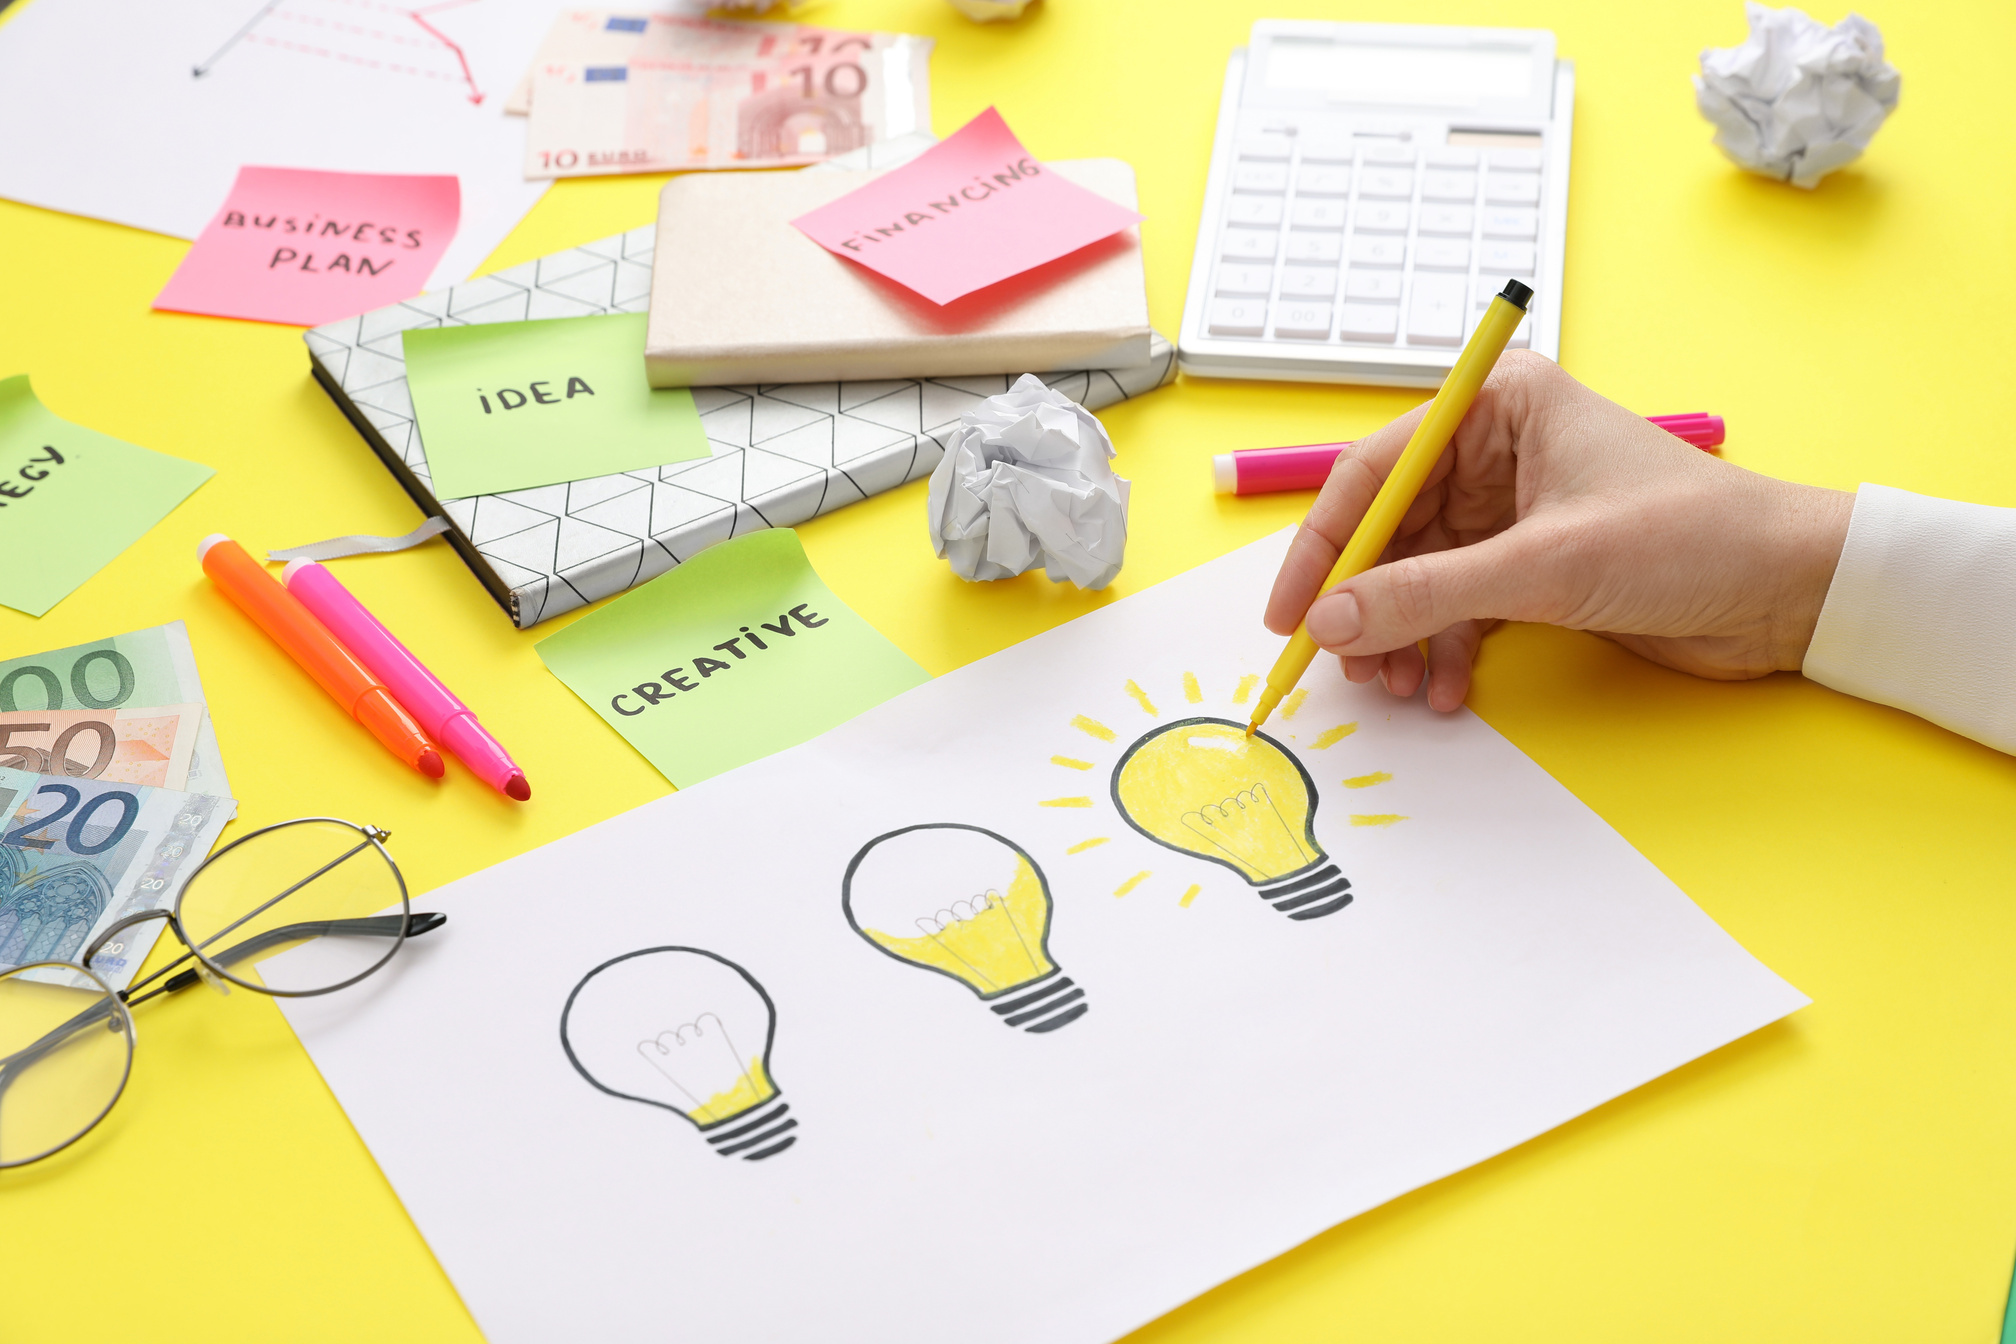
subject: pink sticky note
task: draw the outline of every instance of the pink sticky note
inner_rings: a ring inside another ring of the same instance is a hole
[[[352,173],[243,166],[223,206],[206,227],[152,307],[159,309],[307,326],[318,325],[420,294],[452,238],[459,220],[460,186],[456,176]]]
[[[865,266],[941,305],[1075,251],[1142,220],[1142,216],[1062,178],[1032,158],[991,106],[945,141],[855,191],[792,221],[795,227],[833,253]]]

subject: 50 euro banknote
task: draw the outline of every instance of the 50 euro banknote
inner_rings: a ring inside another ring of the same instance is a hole
[[[167,778],[164,786],[217,796],[231,795],[185,624],[177,621],[64,648],[0,660],[0,717],[35,711],[119,711],[128,706],[198,706],[184,779]]]
[[[0,712],[0,767],[37,773],[181,789],[187,784],[198,726],[203,722],[203,705],[183,704],[170,706]]]
[[[825,28],[790,22],[747,22],[676,13],[640,13],[602,9],[569,9],[557,14],[532,62],[503,105],[507,114],[526,115],[531,107],[536,73],[543,70],[559,73],[570,67],[625,65],[632,60],[681,61],[712,65],[756,66],[788,59],[889,46],[900,35]]]
[[[235,813],[236,803],[228,798],[86,778],[62,778],[0,768],[0,970],[32,962],[76,960],[95,936],[129,914],[168,907]],[[94,960],[93,967],[116,991],[128,985],[164,927],[158,920],[135,926]]]
[[[832,52],[755,67],[638,59],[622,66],[570,66],[561,71],[538,70],[527,138],[527,178],[547,178],[674,170],[802,166],[928,127],[928,42],[897,36],[887,46]]]

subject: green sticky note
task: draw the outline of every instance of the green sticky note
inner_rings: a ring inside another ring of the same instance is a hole
[[[60,418],[38,402],[26,374],[0,380],[0,603],[38,618],[135,542],[214,473],[208,467],[145,449]]]
[[[643,353],[647,315],[642,313],[407,330],[402,334],[407,378],[437,499],[456,499],[566,482],[706,457],[712,452],[688,389],[652,390],[646,380]]]
[[[925,671],[835,596],[814,572],[794,531],[779,527],[720,543],[540,642],[536,648],[548,667],[676,785],[683,787],[809,739],[930,678]]]

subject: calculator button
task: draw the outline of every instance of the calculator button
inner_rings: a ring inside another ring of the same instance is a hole
[[[1535,272],[1536,249],[1533,244],[1495,241],[1486,241],[1480,248],[1479,266],[1482,273],[1501,277],[1509,275],[1530,276]]]
[[[1350,180],[1349,168],[1326,166],[1304,166],[1297,175],[1296,186],[1298,194],[1309,196],[1348,196]]]
[[[1542,165],[1542,153],[1537,150],[1509,149],[1493,149],[1486,152],[1486,161],[1492,169],[1538,171]]]
[[[1424,200],[1467,202],[1475,201],[1477,187],[1477,175],[1473,172],[1451,171],[1430,171],[1423,175],[1422,196]]]
[[[1224,264],[1218,268],[1215,292],[1222,296],[1267,296],[1272,286],[1273,268],[1267,265]]]
[[[1398,311],[1396,307],[1345,303],[1339,311],[1338,334],[1341,339],[1363,341],[1393,341],[1397,331]]]
[[[1279,226],[1283,215],[1283,201],[1278,197],[1235,194],[1228,200],[1225,218],[1228,223],[1250,225]]]
[[[1221,257],[1226,260],[1239,261],[1271,261],[1276,254],[1278,235],[1275,231],[1244,228],[1227,228],[1221,237]]]
[[[1412,342],[1453,346],[1461,343],[1466,312],[1465,298],[1466,282],[1461,276],[1417,275],[1408,307],[1407,337]]]
[[[1338,274],[1334,269],[1298,266],[1286,268],[1282,274],[1280,291],[1283,298],[1316,298],[1327,299],[1335,296]]]
[[[1415,151],[1409,146],[1370,144],[1363,149],[1363,161],[1368,165],[1403,165],[1411,167],[1416,161]]]
[[[1297,228],[1340,230],[1344,227],[1346,206],[1342,200],[1316,199],[1303,199],[1298,197],[1293,204],[1290,220],[1292,225]]]
[[[1327,339],[1330,331],[1331,305],[1326,301],[1283,302],[1277,309],[1274,330],[1275,336],[1299,339]]]
[[[1427,234],[1453,235],[1467,238],[1472,233],[1475,215],[1474,210],[1469,206],[1422,205],[1420,216],[1420,232]]]
[[[1488,238],[1532,239],[1537,237],[1538,223],[1538,211],[1529,209],[1505,208],[1491,208],[1483,212],[1483,235]]]
[[[1404,238],[1356,236],[1351,241],[1349,260],[1353,266],[1399,268],[1405,263],[1406,245]]]
[[[1215,299],[1210,302],[1208,312],[1208,327],[1211,334],[1218,336],[1260,336],[1264,332],[1268,304],[1262,299]]]
[[[1236,166],[1233,175],[1234,191],[1279,194],[1286,192],[1289,170],[1283,165],[1260,163],[1247,163]]]
[[[1403,202],[1377,201],[1362,201],[1357,205],[1353,218],[1357,230],[1381,233],[1406,233],[1411,212],[1410,206]]]
[[[1288,262],[1298,264],[1335,264],[1340,260],[1342,253],[1342,238],[1334,233],[1291,232],[1288,237],[1285,255]]]
[[[1416,267],[1438,270],[1468,271],[1471,247],[1467,240],[1426,238],[1418,242],[1416,250]]]
[[[1392,272],[1353,270],[1346,275],[1345,292],[1347,300],[1397,303],[1401,293],[1401,275]]]
[[[1479,163],[1479,153],[1474,147],[1452,147],[1428,148],[1423,155],[1423,163],[1430,168],[1473,168]]]
[[[1243,160],[1287,162],[1291,156],[1292,142],[1287,136],[1262,134],[1243,138],[1238,144],[1238,157]]]
[[[1409,198],[1413,191],[1413,172],[1406,169],[1369,167],[1360,172],[1360,197]]]
[[[1354,159],[1355,145],[1350,139],[1318,139],[1306,141],[1302,147],[1302,162],[1307,163],[1350,165]]]
[[[1540,198],[1540,179],[1536,174],[1493,172],[1486,179],[1485,196],[1487,203],[1498,205],[1537,205]]]

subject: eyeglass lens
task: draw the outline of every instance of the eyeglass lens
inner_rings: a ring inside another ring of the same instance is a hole
[[[193,949],[213,971],[245,987],[291,993],[318,992],[344,984],[381,966],[399,947],[397,918],[406,910],[402,884],[388,857],[360,830],[342,822],[314,819],[280,825],[254,834],[213,856],[185,885],[177,905],[181,926]],[[253,977],[259,962],[312,941],[313,945],[289,960],[270,987]],[[383,914],[392,919],[382,927],[333,925]]]
[[[0,1168],[32,1161],[68,1144],[95,1124],[119,1096],[131,1065],[132,1027],[124,1006],[97,980],[71,965],[44,963],[15,968],[0,975]]]

